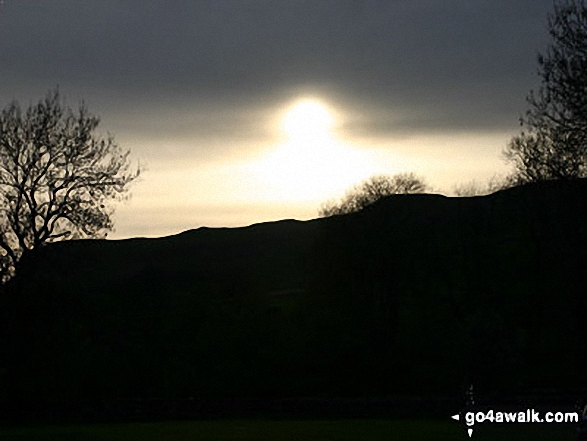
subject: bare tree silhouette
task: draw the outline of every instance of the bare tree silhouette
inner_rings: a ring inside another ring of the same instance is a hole
[[[490,194],[515,186],[517,182],[513,176],[505,176],[495,175],[485,182],[480,182],[476,180],[458,184],[453,187],[453,190],[456,196],[463,197],[481,196]]]
[[[506,159],[515,165],[514,177],[520,182],[583,177],[587,175],[587,9],[584,0],[555,1],[554,13],[549,16],[549,31],[552,41],[545,53],[539,55],[538,60],[541,85],[537,92],[531,91],[527,100],[530,107],[522,121],[523,131],[511,140],[504,152]]]
[[[104,236],[112,227],[112,208],[108,201],[121,199],[125,194],[128,186],[139,174],[139,167],[132,171],[128,160],[129,151],[122,150],[110,135],[106,140],[95,134],[95,130],[99,123],[99,118],[91,115],[82,102],[76,114],[61,100],[57,88],[35,105],[30,105],[24,112],[16,101],[5,108],[0,115],[0,278],[3,283],[14,275],[19,262],[26,253],[46,243],[71,238],[96,237]]]
[[[394,194],[423,193],[429,188],[422,178],[418,177],[412,173],[403,173],[392,176],[382,175],[373,176],[349,190],[343,198],[339,201],[329,201],[323,204],[319,210],[320,217],[328,217],[333,215],[349,213],[358,211],[382,198],[382,197]]]

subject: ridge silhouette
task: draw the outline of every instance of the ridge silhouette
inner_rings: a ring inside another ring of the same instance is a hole
[[[39,249],[23,266],[21,272],[3,291],[0,303],[2,341],[0,363],[0,405],[9,412],[46,414],[59,405],[72,410],[104,408],[117,415],[117,403],[135,401],[254,399],[273,404],[278,399],[383,397],[406,393],[422,397],[459,396],[464,381],[470,381],[481,394],[507,394],[541,390],[580,391],[584,384],[586,320],[587,206],[587,180],[536,183],[480,197],[456,198],[425,194],[388,196],[358,213],[308,221],[283,220],[240,228],[201,228],[161,239],[85,240],[56,243]]]

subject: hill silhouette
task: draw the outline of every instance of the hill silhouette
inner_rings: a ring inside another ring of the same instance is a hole
[[[241,228],[202,228],[159,239],[85,240],[58,243],[41,248],[24,263],[21,273],[2,291],[0,397],[3,408],[42,413],[59,406],[72,408],[104,406],[116,413],[116,403],[126,400],[256,400],[311,397],[335,399],[416,394],[420,396],[454,396],[471,381],[487,393],[503,394],[550,389],[569,391],[584,388],[586,320],[587,252],[587,180],[536,183],[481,197],[453,198],[436,195],[396,195],[385,198],[358,213],[309,221],[284,220]]]

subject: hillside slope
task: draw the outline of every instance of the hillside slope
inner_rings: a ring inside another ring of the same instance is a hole
[[[240,398],[381,396],[394,393],[451,394],[471,380],[488,391],[583,387],[586,364],[584,345],[586,335],[587,180],[554,182],[511,189],[485,197],[451,198],[435,195],[401,195],[389,197],[356,214],[304,222],[283,221],[229,229],[201,228],[161,239],[99,240],[67,242],[46,246],[33,256],[1,300],[3,344],[0,400],[15,403],[110,401],[125,397],[180,399],[188,397]]]

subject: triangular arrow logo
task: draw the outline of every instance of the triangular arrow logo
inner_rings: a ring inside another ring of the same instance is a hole
[[[468,432],[469,437],[472,437],[473,430],[474,429],[470,428],[469,427]]]
[[[451,418],[457,421],[459,421],[460,415],[458,414],[451,416]]]

